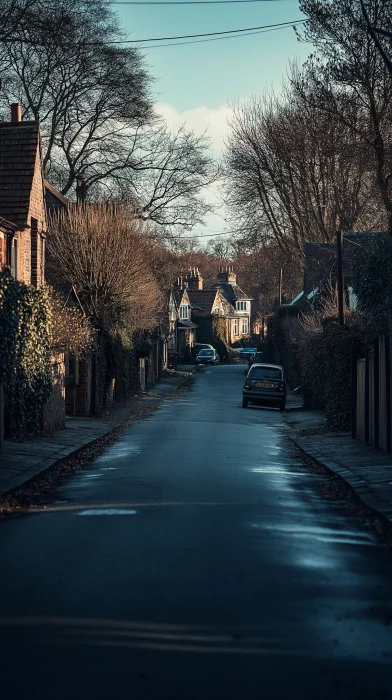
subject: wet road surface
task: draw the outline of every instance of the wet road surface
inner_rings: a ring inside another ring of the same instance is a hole
[[[284,417],[277,411],[241,407],[242,366],[223,366],[203,370],[190,393],[166,402],[151,418],[128,429],[117,443],[82,470],[63,481],[50,500],[36,512],[0,521],[0,575],[1,698],[98,699],[114,698],[244,700],[392,698],[392,563],[388,550],[340,507],[324,501],[315,485],[322,477],[304,471],[286,440]]]

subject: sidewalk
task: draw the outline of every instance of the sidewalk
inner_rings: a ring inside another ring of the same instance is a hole
[[[321,412],[307,410],[302,408],[289,410],[286,415],[287,422],[292,429],[291,436],[295,444],[315,460],[343,478],[353,489],[358,497],[368,506],[392,522],[392,455],[352,439],[350,433],[331,433],[326,431],[325,418]]]
[[[2,445],[2,450],[0,454],[0,497],[21,486],[51,467],[58,461],[67,457],[108,434],[132,417],[136,405],[148,399],[159,398],[172,394],[188,381],[190,377],[195,371],[197,367],[181,365],[172,376],[165,376],[147,391],[131,400],[124,405],[113,405],[113,409],[99,419],[86,417],[66,417],[66,428],[57,432],[50,436],[38,437],[27,442],[5,441]]]

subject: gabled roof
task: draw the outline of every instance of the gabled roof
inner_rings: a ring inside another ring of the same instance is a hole
[[[205,314],[211,314],[216,304],[215,303],[218,292],[218,289],[207,289],[209,288],[201,290],[188,290],[188,295],[190,299],[193,310],[199,311]]]
[[[20,228],[25,228],[27,224],[33,181],[38,154],[40,158],[40,132],[38,122],[32,121],[25,122],[6,122],[0,123],[0,215],[11,221]]]
[[[189,296],[189,292],[190,291],[185,288],[183,289],[175,289],[174,291],[174,295],[178,308],[180,307],[183,302],[184,304],[184,296],[186,297],[185,299],[185,303],[191,302],[190,301]]]
[[[45,194],[47,206],[50,208],[66,208],[69,206],[70,202],[64,195],[48,182],[45,179],[44,183],[45,187]]]
[[[230,302],[231,304],[235,305],[236,301],[245,300],[251,301],[253,299],[245,293],[236,283],[232,283],[224,281],[218,281],[214,286],[214,288],[220,288]]]

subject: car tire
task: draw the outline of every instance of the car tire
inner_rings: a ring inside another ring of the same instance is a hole
[[[242,406],[243,408],[247,408],[248,406],[248,400],[244,398],[242,400]]]
[[[280,412],[281,412],[285,411],[286,407],[286,402],[284,399],[280,404],[279,408]]]

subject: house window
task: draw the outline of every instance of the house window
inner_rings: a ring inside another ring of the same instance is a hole
[[[238,321],[236,318],[234,321],[234,336],[238,336],[239,335],[238,328]]]
[[[240,301],[238,302],[237,303],[237,310],[240,311],[247,311],[247,302],[245,301]]]
[[[243,335],[247,335],[249,331],[248,322],[248,320],[246,319],[242,319],[242,333]]]
[[[183,320],[188,320],[188,316],[189,312],[188,309],[189,309],[188,305],[181,305],[180,308],[180,319]]]

